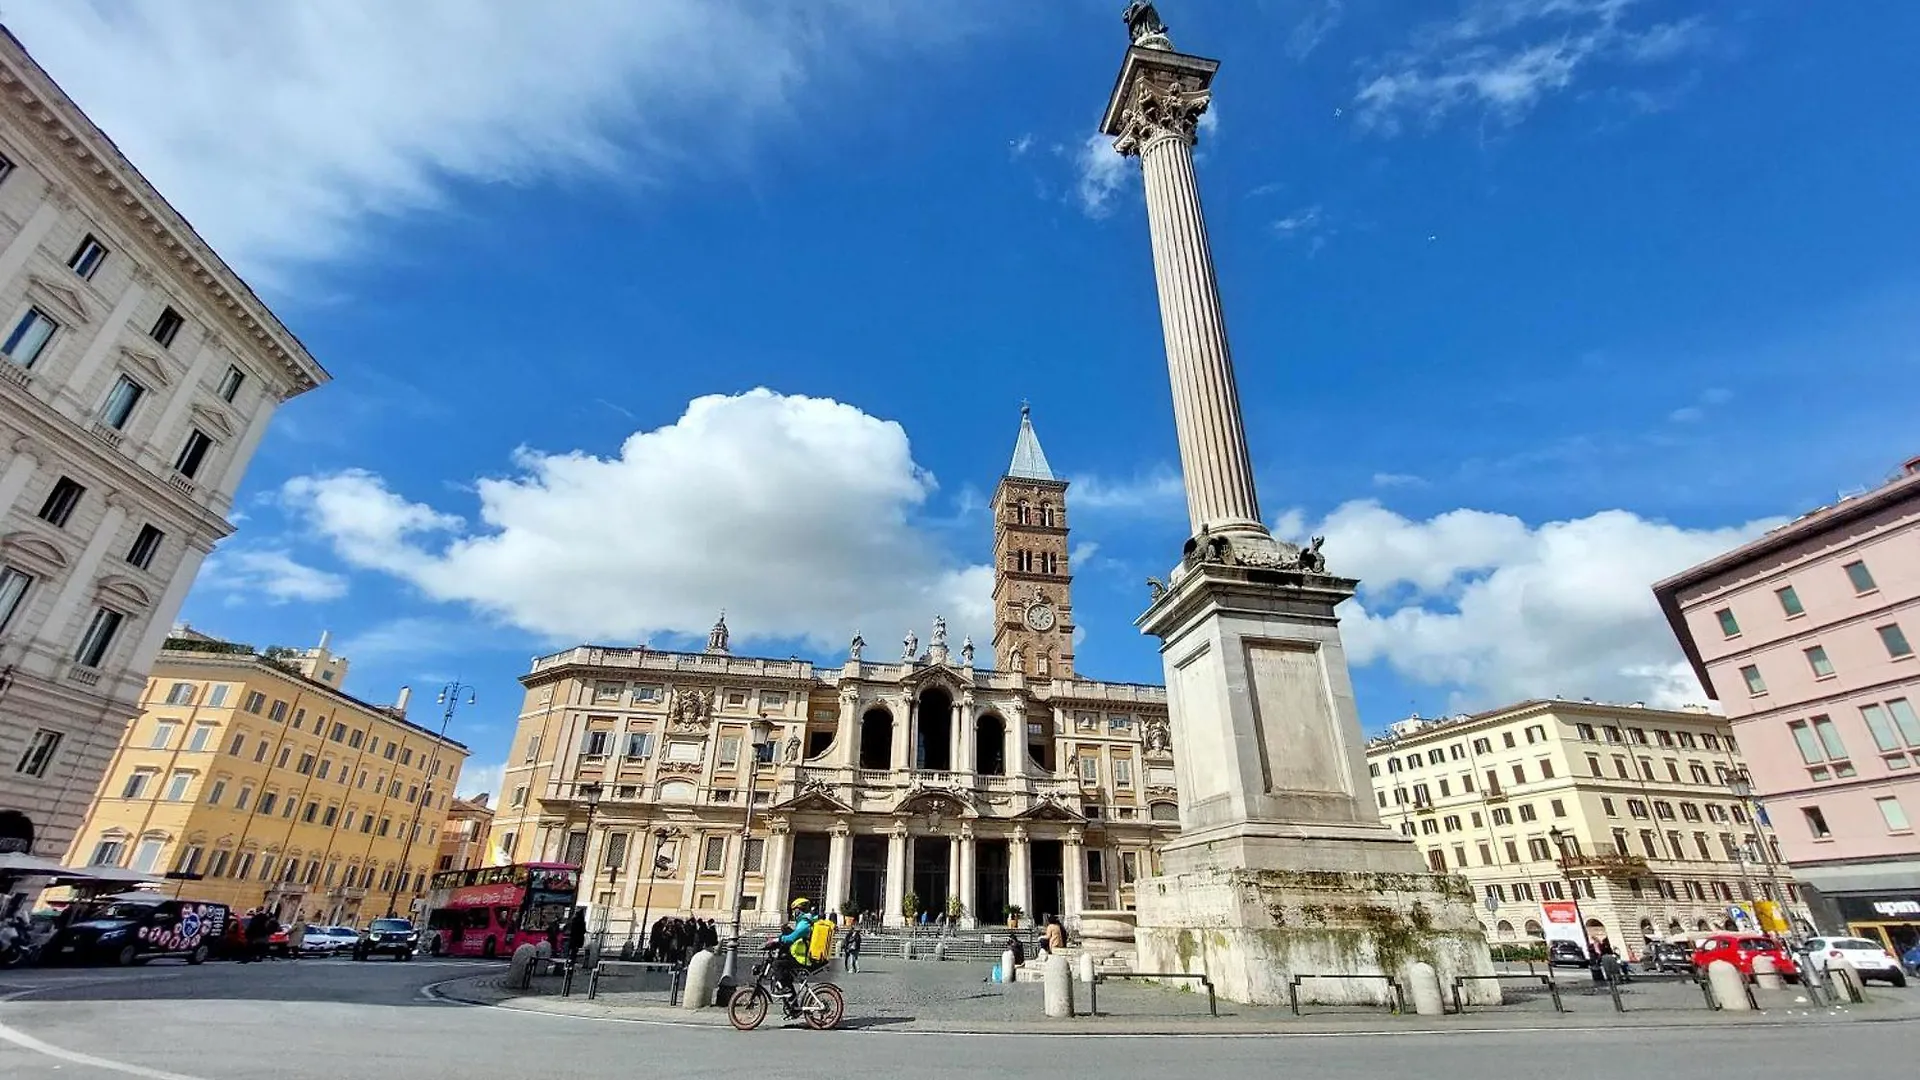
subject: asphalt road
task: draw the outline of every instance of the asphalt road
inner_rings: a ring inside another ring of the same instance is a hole
[[[742,1034],[720,1029],[607,1022],[444,1003],[422,992],[429,984],[489,969],[473,962],[303,961],[256,965],[210,964],[197,968],[157,963],[145,968],[0,972],[0,1076],[12,1080],[95,1080],[131,1076],[160,1080],[293,1080],[374,1077],[395,1080],[579,1080],[757,1075],[830,1080],[972,1077],[1001,1073],[1055,1076],[1093,1073],[1117,1078],[1206,1075],[1209,1080],[1301,1074],[1334,1080],[1378,1080],[1382,1075],[1465,1080],[1658,1076],[1665,1080],[1798,1080],[1839,1070],[1881,1077],[1908,1073],[1920,1027],[1910,1023],[1860,1023],[1826,1028],[1678,1030],[1267,1038],[1035,1038],[773,1030]],[[855,1000],[849,1006],[854,1016],[885,1005]]]

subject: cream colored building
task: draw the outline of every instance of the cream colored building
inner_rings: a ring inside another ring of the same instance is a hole
[[[1745,767],[1728,721],[1703,710],[1672,711],[1587,702],[1532,700],[1489,712],[1440,720],[1411,718],[1369,744],[1367,757],[1380,813],[1421,845],[1432,868],[1466,875],[1482,899],[1493,898],[1497,910],[1481,909],[1489,940],[1495,944],[1540,937],[1542,900],[1578,899],[1592,939],[1607,936],[1621,950],[1639,949],[1648,937],[1723,928],[1735,903],[1785,896],[1789,912],[1804,916],[1797,885],[1778,867],[1778,893],[1764,859],[1778,860],[1777,842],[1727,787],[1728,776]]]
[[[275,658],[183,629],[165,642],[132,722],[125,727],[66,861],[74,865],[109,865],[162,875],[169,872],[202,875],[178,884],[183,896],[227,903],[239,912],[264,904],[286,919],[355,924],[391,910],[406,914],[427,888],[454,788],[468,752],[464,746],[405,720],[406,691],[393,706],[374,705],[343,692],[348,663],[322,646]]]
[[[139,713],[147,672],[204,557],[227,534],[231,499],[277,406],[329,378],[304,347],[10,36],[0,31],[0,825],[0,847],[54,857],[68,848],[129,716]]]
[[[888,649],[855,639],[841,665],[732,655],[725,619],[715,626],[704,654],[584,645],[537,659],[522,681],[528,690],[492,831],[512,860],[562,860],[583,865],[582,895],[617,934],[649,917],[678,913],[726,920],[739,902],[750,921],[775,920],[794,896],[903,921],[909,896],[935,915],[955,905],[966,923],[998,924],[1016,906],[1029,918],[1133,906],[1133,881],[1152,872],[1155,847],[1179,827],[1164,691],[1160,687],[1086,680],[1074,671],[1066,483],[1054,477],[1024,413],[1012,465],[995,493],[995,653],[1011,659],[1007,671],[978,665],[972,642],[951,643],[938,623]],[[761,717],[771,725],[772,761],[754,768],[751,726]],[[751,835],[741,842],[751,803]],[[745,889],[735,885],[744,858]]]
[[[435,871],[464,870],[492,865],[491,830],[493,811],[489,804],[489,795],[484,793],[471,798],[455,797],[449,805],[445,824],[441,831]]]

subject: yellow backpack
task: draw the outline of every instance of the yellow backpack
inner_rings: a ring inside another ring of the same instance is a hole
[[[826,961],[830,954],[830,942],[835,929],[832,919],[822,917],[816,920],[812,926],[808,942],[808,958],[811,963],[818,963]]]

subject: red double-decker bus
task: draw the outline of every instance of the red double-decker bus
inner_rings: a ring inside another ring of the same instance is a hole
[[[492,957],[511,954],[520,944],[537,944],[563,931],[577,901],[579,867],[560,863],[525,863],[436,873],[431,880],[427,919],[428,951],[437,955]]]

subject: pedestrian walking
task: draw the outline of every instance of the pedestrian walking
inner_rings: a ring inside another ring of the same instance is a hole
[[[273,928],[273,918],[263,909],[255,909],[248,921],[246,929],[247,956],[250,960],[259,961],[268,959],[268,947]]]
[[[848,932],[843,941],[842,949],[844,970],[850,973],[859,971],[859,956],[863,941],[862,931],[856,927]]]
[[[570,960],[576,960],[584,947],[587,929],[585,908],[576,907],[568,923],[566,931],[567,939],[567,955]]]
[[[303,912],[297,913],[288,931],[288,942],[289,956],[296,959],[301,956],[304,939],[306,935],[306,925]]]

